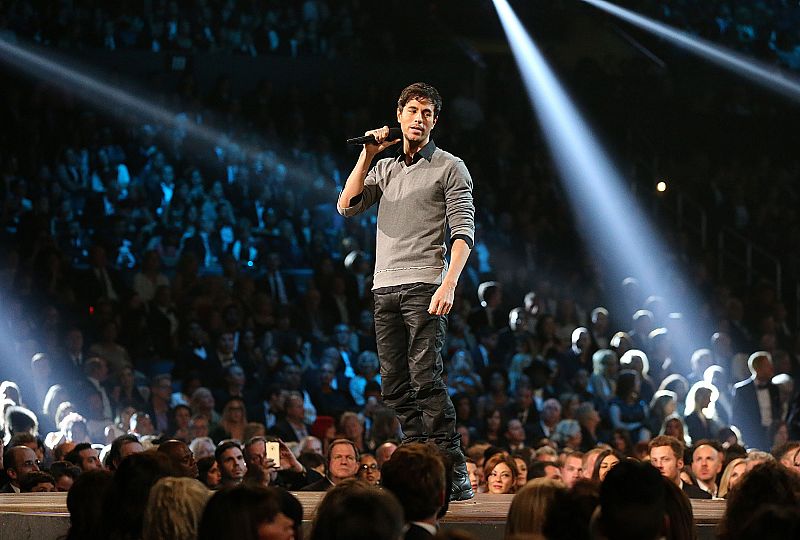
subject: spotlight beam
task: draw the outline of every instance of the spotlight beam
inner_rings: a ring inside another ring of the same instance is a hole
[[[0,59],[36,78],[42,79],[67,91],[75,93],[89,105],[103,109],[118,115],[122,109],[175,129],[184,130],[191,137],[207,143],[213,147],[218,146],[228,149],[239,148],[252,155],[260,153],[258,148],[244,148],[232,142],[225,133],[200,124],[176,112],[154,105],[150,102],[112,85],[102,82],[75,69],[49,59],[25,48],[0,39]]]
[[[796,101],[800,101],[800,80],[772,67],[765,63],[752,59],[721,46],[712,43],[704,39],[676,29],[613,4],[604,0],[580,0],[654,34],[721,67],[743,76],[760,85],[785,95]]]
[[[555,164],[564,182],[565,190],[588,245],[598,261],[607,261],[602,270],[622,277],[632,275],[638,278],[647,294],[658,294],[670,300],[671,308],[681,310],[693,319],[701,313],[697,299],[685,286],[685,282],[675,266],[675,261],[628,190],[625,183],[563,89],[549,66],[506,0],[493,0],[523,80],[527,94],[541,125],[543,135],[553,156]],[[681,351],[694,350],[694,337],[706,335],[705,329],[695,326],[696,331],[674,336],[674,342]]]

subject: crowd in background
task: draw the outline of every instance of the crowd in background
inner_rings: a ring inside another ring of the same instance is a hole
[[[231,525],[220,517],[244,499],[261,501],[261,520],[298,536],[297,505],[275,488],[323,490],[352,485],[352,476],[376,485],[402,435],[392,411],[382,407],[370,294],[375,214],[344,222],[335,211],[335,198],[351,163],[334,143],[392,112],[394,89],[370,87],[362,100],[329,85],[306,92],[262,84],[238,96],[224,77],[207,93],[188,74],[164,101],[179,107],[177,125],[120,122],[87,108],[72,95],[42,83],[9,80],[2,108],[2,304],[3,487],[8,492],[82,488],[72,499],[73,526],[103,532],[104,537],[139,537],[159,519],[159,497],[195,497],[187,507],[202,538]],[[688,313],[631,280],[609,285],[604,267],[586,254],[538,135],[523,137],[525,97],[510,98],[490,87],[482,97],[456,85],[433,139],[465,159],[476,182],[477,244],[457,291],[444,352],[448,383],[476,491],[518,494],[522,506],[541,496],[575,508],[604,502],[603,478],[618,462],[626,465],[616,474],[647,478],[629,459],[648,461],[690,497],[725,497],[754,471],[786,487],[770,495],[777,506],[796,500],[800,425],[794,381],[800,368],[800,335],[773,285],[760,283],[750,288],[716,279],[712,263],[678,231],[669,232],[675,266],[685,271],[704,302],[704,313]],[[366,20],[359,21],[358,1],[332,9],[321,1],[264,9],[257,3],[207,2],[188,17],[175,1],[141,12],[124,3],[110,11],[77,6],[40,10],[28,2],[14,2],[2,15],[18,34],[51,46],[239,51],[251,39],[258,54],[297,54],[292,48],[330,58]],[[681,160],[692,139],[661,145],[678,127],[664,116],[633,115],[626,130],[630,139],[664,125],[654,137],[662,162],[670,165],[719,222],[758,235],[769,248],[789,251],[800,242],[795,212],[797,160],[787,155],[751,159],[759,145],[726,162],[726,140],[703,156],[696,148]],[[728,119],[752,129],[775,115],[754,93],[734,88],[713,105],[676,76],[673,86],[653,84],[665,76],[628,59],[613,66],[582,64],[569,78],[587,85],[616,73],[647,101],[690,96],[685,114]],[[214,148],[196,144],[180,117],[219,127],[224,136]],[[209,491],[161,477],[192,477],[211,490],[223,486],[199,521]],[[367,491],[381,512],[397,516],[397,503]],[[663,513],[672,486],[647,495]],[[594,108],[609,117],[622,114],[622,104],[613,101]],[[500,82],[513,80],[509,66],[493,66]],[[135,508],[127,522],[97,522]],[[623,150],[639,165],[646,160],[633,145]],[[755,479],[746,497],[762,497]],[[788,524],[797,519],[773,508]]]

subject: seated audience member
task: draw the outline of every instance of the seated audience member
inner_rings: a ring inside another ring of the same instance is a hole
[[[570,489],[556,490],[552,501],[549,505],[543,529],[544,537],[550,540],[591,540],[590,522],[599,502],[599,490],[594,484],[587,480],[581,479]]]
[[[683,470],[684,462],[683,458],[684,452],[683,444],[675,438],[667,435],[661,435],[651,440],[649,444],[649,455],[651,465],[657,469],[663,476],[683,490],[689,498],[700,499],[710,499],[711,495],[707,492],[694,484],[686,483],[681,479],[681,471]]]
[[[744,538],[744,532],[755,515],[759,508],[772,507],[779,509],[797,509],[800,504],[800,478],[777,462],[773,461],[759,464],[745,474],[738,483],[735,489],[729,491],[725,511],[718,527],[718,539],[723,540],[731,540]],[[772,538],[788,538],[783,530]]]
[[[41,462],[45,462],[45,450],[43,442],[39,437],[27,432],[17,434],[12,437],[8,444],[9,447],[22,446],[26,446],[32,449],[36,453],[37,459]]]
[[[294,536],[294,522],[281,511],[282,505],[281,497],[275,488],[246,485],[237,485],[220,490],[210,498],[202,514],[199,525],[197,540],[217,540],[221,538],[269,540],[292,540]]]
[[[381,481],[381,469],[378,468],[377,462],[374,456],[370,454],[361,454],[359,461],[359,469],[357,475],[359,479],[364,481],[371,485],[380,485]]]
[[[133,454],[142,452],[144,449],[138,438],[134,435],[130,434],[126,434],[116,438],[112,443],[105,460],[105,467],[114,472],[119,466],[120,462],[128,456]]]
[[[567,488],[572,488],[577,481],[583,477],[583,454],[579,452],[573,452],[566,455],[561,466],[561,477]]]
[[[36,471],[30,473],[25,476],[20,484],[20,493],[46,492],[56,492],[55,481],[52,475],[46,472],[40,471]]]
[[[235,441],[230,440],[222,442],[218,445],[215,452],[215,456],[221,475],[221,487],[227,487],[240,484],[244,478],[247,468],[241,446]]]
[[[481,472],[474,460],[468,457],[466,460],[468,475],[469,475],[470,483],[474,493],[478,493],[481,482]]]
[[[697,440],[692,453],[692,462],[691,466],[692,472],[697,481],[698,487],[709,493],[712,497],[716,497],[718,488],[717,483],[717,477],[721,473],[724,459],[724,452],[721,445],[715,440]]]
[[[182,441],[173,439],[164,442],[159,446],[157,451],[168,456],[172,464],[174,476],[197,479],[199,474],[196,461],[191,451],[186,443]]]
[[[795,465],[795,459],[800,451],[800,441],[789,441],[784,444],[775,447],[771,452],[774,458],[780,462],[780,463],[789,468],[799,470],[800,465],[800,461]]]
[[[309,540],[397,540],[403,537],[404,529],[403,508],[395,496],[389,491],[370,486],[354,478],[343,480],[332,488],[318,505]]]
[[[198,525],[206,504],[211,494],[203,484],[192,478],[167,477],[159,480],[155,483],[150,491],[143,519],[143,530],[142,540],[193,540],[197,538]]]
[[[310,471],[312,470],[316,472],[321,476],[325,476],[325,466],[326,464],[324,456],[310,452],[305,452],[300,454],[298,460],[306,469]]]
[[[217,426],[211,431],[210,436],[214,441],[219,442],[223,440],[230,439],[242,442],[245,440],[244,431],[247,424],[246,405],[243,399],[236,397],[232,397],[228,401],[223,407],[221,420]]]
[[[75,480],[80,476],[81,472],[80,468],[66,461],[56,461],[51,464],[50,469],[50,473],[53,477],[55,482],[55,487],[57,492],[68,492],[74,484]]]
[[[194,439],[190,442],[189,447],[196,459],[201,459],[209,456],[213,457],[216,449],[216,446],[210,437],[199,437]]]
[[[505,538],[534,538],[541,537],[546,521],[549,508],[554,501],[557,493],[566,491],[565,485],[561,481],[539,478],[528,482],[514,497],[509,508],[505,531]]]
[[[69,492],[66,499],[66,505],[70,515],[70,527],[65,540],[101,540],[106,538],[103,534],[103,509],[113,478],[113,473],[105,470],[95,470],[79,475]]]
[[[377,463],[379,468],[381,468],[385,462],[389,460],[393,454],[393,453],[399,446],[393,442],[389,442],[382,443],[375,451],[375,455]]]
[[[610,470],[600,487],[600,510],[593,528],[597,530],[594,538],[604,538],[610,540],[654,540],[666,536],[667,531],[666,514],[666,485],[655,468],[648,464],[627,460]]]
[[[25,446],[18,446],[7,449],[3,457],[3,462],[8,479],[8,483],[0,489],[0,493],[20,493],[20,486],[22,481],[27,474],[39,471],[39,463],[33,450]]]
[[[552,462],[545,462],[539,461],[533,463],[529,468],[527,478],[528,481],[539,478],[545,478],[553,480],[563,480],[562,478],[561,471],[557,464]]]
[[[728,495],[733,487],[739,482],[746,471],[747,464],[744,458],[735,458],[728,463],[722,474],[717,495],[720,498],[727,498]]]
[[[399,447],[381,470],[383,487],[395,495],[403,508],[408,530],[405,535],[406,540],[421,540],[432,537],[436,534],[437,524],[437,514],[444,504],[448,495],[444,462],[439,451],[435,446],[417,443],[413,443]]]
[[[155,451],[146,451],[129,456],[120,463],[107,492],[101,513],[103,517],[102,537],[110,540],[140,538],[142,534],[142,525],[144,513],[152,486],[160,479],[171,475],[171,463],[168,457]]]
[[[527,481],[528,469],[528,461],[523,455],[519,454],[514,454],[511,456],[514,461],[517,467],[516,490],[520,489]]]
[[[484,465],[484,475],[486,480],[488,494],[512,494],[516,492],[518,471],[514,459],[502,453],[498,453],[489,458]]]
[[[301,491],[327,491],[340,482],[349,478],[355,478],[358,471],[359,463],[359,454],[354,444],[350,441],[346,439],[336,439],[331,444],[328,450],[327,463],[327,472],[326,476],[316,482],[310,484],[301,489]]]
[[[599,455],[605,451],[601,448],[593,448],[584,453],[582,468],[583,472],[582,474],[584,479],[591,480],[593,475],[594,467],[596,460]]]
[[[296,448],[295,452],[298,458],[304,453],[315,453],[319,455],[324,455],[322,446],[322,442],[319,438],[309,435],[300,440]]]
[[[765,505],[756,510],[751,518],[744,526],[739,537],[743,540],[762,540],[770,538],[800,538],[800,509],[778,505]]]
[[[603,482],[607,473],[624,460],[624,457],[612,450],[606,450],[597,455],[592,474],[592,481],[599,483]]]
[[[221,472],[214,456],[207,456],[197,460],[198,472],[198,479],[209,489],[214,490],[218,488],[221,482]]]
[[[82,473],[92,470],[102,469],[102,465],[99,459],[99,452],[88,443],[80,443],[73,448],[65,457],[65,460],[68,461],[81,468]]]

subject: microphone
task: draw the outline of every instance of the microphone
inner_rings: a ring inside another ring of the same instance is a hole
[[[352,145],[377,144],[377,143],[373,135],[364,136],[347,139],[346,144]],[[402,138],[402,130],[398,127],[393,127],[389,129],[389,133],[385,141],[393,141]]]

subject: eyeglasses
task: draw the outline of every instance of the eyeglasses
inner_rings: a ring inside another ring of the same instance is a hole
[[[34,467],[34,466],[38,467],[42,464],[41,463],[38,459],[36,460],[29,460],[22,462],[21,466],[26,467]]]
[[[375,463],[371,464],[364,464],[360,465],[359,469],[363,471],[372,470],[377,470],[379,466]]]

